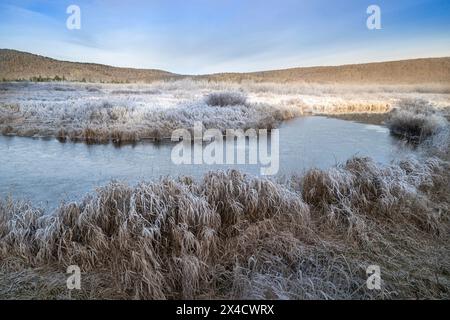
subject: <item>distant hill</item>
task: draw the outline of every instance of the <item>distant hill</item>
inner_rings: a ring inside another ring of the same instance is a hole
[[[450,84],[450,57],[442,58],[429,58],[373,63],[336,66],[310,67],[247,73],[225,73],[208,75],[188,76],[192,78],[219,81],[235,81],[250,80],[259,81],[288,82],[298,81],[316,83],[350,83],[367,84],[371,83],[384,84],[408,84],[431,83]],[[98,82],[111,82],[128,83],[141,82],[145,83],[160,80],[176,79],[187,77],[160,70],[146,69],[121,68],[98,64],[61,61],[29,53],[6,49],[0,49],[0,80],[32,80],[36,81],[55,80]]]
[[[98,64],[88,63],[81,63],[62,61],[29,53],[14,50],[4,49],[0,49],[0,80],[49,80],[51,79],[73,81],[100,82],[151,82],[157,80],[161,80],[175,78],[180,76],[160,70],[144,69],[121,68]]]
[[[450,84],[450,57],[443,58],[428,58],[374,63],[333,66],[295,68],[289,69],[247,73],[228,73],[203,76],[209,79],[227,79],[231,81],[240,81],[250,79],[257,81],[270,81],[281,82],[302,81],[316,83],[348,83],[367,84],[371,83],[384,84],[402,84],[431,83]]]

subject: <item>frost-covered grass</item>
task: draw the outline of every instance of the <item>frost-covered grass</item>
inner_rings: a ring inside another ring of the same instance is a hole
[[[2,134],[25,136],[52,136],[64,140],[82,140],[90,143],[115,142],[129,142],[144,139],[161,139],[170,138],[172,130],[182,128],[192,128],[195,121],[202,121],[206,128],[230,129],[269,128],[277,127],[281,121],[304,114],[369,113],[386,113],[399,101],[408,98],[423,98],[448,112],[449,100],[449,90],[444,86],[428,85],[420,86],[359,86],[263,83],[248,82],[236,83],[187,80],[128,85],[64,83],[0,83],[0,130]]]
[[[450,126],[448,121],[443,114],[441,110],[436,109],[434,106],[423,100],[402,100],[390,114],[387,124],[392,134],[415,144],[427,145],[439,150],[444,150],[448,148],[450,137]]]
[[[212,93],[207,96],[205,101],[207,105],[212,106],[219,106],[223,107],[230,106],[247,105],[247,98],[244,94],[237,92],[215,92],[213,93]]]
[[[380,165],[367,158],[351,158],[344,164],[325,170],[312,169],[298,176],[288,177],[284,181],[248,176],[236,171],[211,172],[198,181],[185,177],[168,177],[131,186],[121,183],[111,183],[77,203],[61,204],[59,208],[50,214],[29,204],[8,199],[0,201],[0,298],[28,298],[41,299],[68,298],[65,269],[70,265],[79,265],[83,273],[82,289],[72,293],[72,298],[169,299],[396,299],[450,299],[450,263],[449,232],[450,192],[449,139],[428,120],[419,124],[420,130],[430,127],[428,138],[417,141],[424,157],[414,156],[386,165]],[[90,107],[74,104],[73,108],[43,102],[42,120],[45,114],[57,114],[71,124],[74,120],[98,123],[113,121],[123,122],[136,121],[127,106],[117,107],[101,99],[97,101],[101,107]],[[247,91],[249,103],[214,108],[204,103],[209,91],[198,93],[199,105],[184,109],[176,104],[185,99],[189,102],[193,93],[172,89],[179,97],[153,120],[169,115],[178,120],[181,112],[210,118],[211,123],[236,123],[231,119],[214,118],[220,110],[228,110],[226,114],[241,108],[263,108],[254,102]],[[435,105],[415,100],[402,100],[391,115],[404,120],[403,112],[425,119],[430,116],[441,117],[442,110],[437,110]],[[382,273],[382,290],[368,290],[366,268],[370,265],[379,265]],[[12,104],[2,110],[34,116],[40,108]],[[128,96],[138,104],[153,93],[136,94],[138,87]],[[172,99],[168,90],[158,88],[157,99]],[[98,133],[84,130],[85,140],[96,139]],[[62,90],[68,97],[83,90],[79,88],[75,91]],[[104,96],[91,90],[85,97]],[[118,92],[119,101],[126,101]],[[112,88],[100,87],[99,92]]]
[[[142,183],[134,187],[118,183],[112,183],[100,189],[80,203],[63,204],[54,214],[48,215],[29,204],[9,200],[0,202],[0,298],[67,298],[65,270],[70,265],[78,265],[83,273],[82,289],[72,293],[72,298],[177,299],[231,298],[236,299],[384,299],[394,298],[448,299],[450,295],[449,224],[449,168],[447,163],[435,158],[425,160],[409,159],[387,166],[381,166],[366,158],[353,158],[343,165],[329,170],[311,170],[301,177],[294,177],[283,183],[244,175],[236,171],[208,173],[200,182],[184,177]],[[373,264],[380,265],[382,272],[382,290],[368,290],[366,286],[366,267]]]
[[[79,86],[74,90],[74,85],[62,86],[55,92],[55,85],[32,85],[16,88],[2,96],[0,110],[0,128],[3,134],[13,134],[21,136],[55,136],[61,139],[82,140],[90,143],[113,142],[127,142],[145,139],[170,139],[172,132],[180,128],[192,128],[195,121],[201,121],[206,129],[215,128],[225,131],[227,129],[269,128],[276,127],[280,121],[292,118],[299,115],[299,108],[284,106],[274,106],[262,103],[246,103],[244,93],[220,93],[221,100],[216,104],[211,100],[214,95],[206,91],[191,92],[178,90],[174,91],[148,91],[151,89],[120,89],[110,86]]]

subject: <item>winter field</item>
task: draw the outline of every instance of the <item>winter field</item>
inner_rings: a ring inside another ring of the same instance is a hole
[[[54,212],[47,212],[31,203],[7,198],[0,201],[0,298],[66,299],[69,294],[65,285],[67,265],[77,264],[83,272],[83,289],[72,293],[72,298],[207,299],[450,299],[450,249],[449,245],[450,175],[449,130],[450,88],[438,85],[366,86],[242,82],[238,83],[181,80],[143,85],[67,83],[0,83],[0,127],[2,134],[26,137],[55,137],[62,141],[84,141],[88,143],[121,143],[169,139],[174,128],[192,128],[195,121],[201,121],[206,128],[276,128],[282,121],[309,114],[359,114],[380,115],[393,135],[411,145],[412,156],[383,165],[364,157],[354,157],[332,168],[321,170],[315,168],[281,180],[247,175],[237,171],[211,172],[199,180],[175,176],[133,185],[113,181],[78,202],[61,204]],[[366,268],[377,264],[382,270],[381,290],[368,290]]]
[[[450,103],[450,88],[442,85],[364,86],[245,82],[241,83],[182,80],[143,85],[135,84],[124,85],[104,84],[57,83],[30,83],[26,82],[8,83],[0,83],[0,130],[2,134],[30,137],[56,137],[61,140],[84,141],[88,143],[101,143],[112,141],[116,143],[133,142],[145,139],[157,140],[170,139],[173,130],[181,128],[191,129],[196,121],[201,121],[206,129],[211,128],[224,129],[275,128],[281,121],[307,114],[387,113],[406,100],[409,106],[420,100],[448,114]]]

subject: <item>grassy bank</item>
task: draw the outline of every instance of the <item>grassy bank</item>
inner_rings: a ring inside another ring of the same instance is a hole
[[[72,298],[206,299],[211,298],[248,299],[450,299],[450,249],[449,244],[450,176],[448,123],[439,111],[415,104],[413,108],[406,105],[390,114],[389,126],[393,134],[401,130],[403,138],[415,144],[418,154],[388,165],[380,165],[367,158],[352,158],[345,163],[326,170],[311,169],[304,174],[279,181],[249,176],[236,171],[212,172],[197,181],[187,177],[161,179],[132,186],[121,183],[111,183],[77,203],[62,204],[54,213],[45,212],[28,203],[8,199],[0,201],[0,298],[64,299],[70,297],[66,285],[66,267],[77,264],[82,270],[82,289],[71,294]],[[370,265],[381,266],[382,290],[368,290],[366,268]],[[223,96],[214,96],[210,104],[220,107]]]
[[[342,165],[328,170],[310,170],[304,176],[294,177],[283,183],[244,175],[236,171],[209,173],[200,181],[166,178],[159,181],[142,183],[133,187],[118,183],[111,183],[88,196],[80,203],[63,204],[50,216],[30,204],[8,200],[0,202],[0,298],[68,298],[65,273],[67,266],[75,264],[82,269],[82,290],[73,292],[72,298],[177,299],[229,298],[284,299],[364,299],[419,298],[448,299],[450,295],[449,225],[450,191],[449,164],[438,158],[419,159],[413,158],[387,166],[380,166],[366,158],[352,158]],[[368,265],[380,265],[382,273],[382,289],[373,291],[366,289],[366,270]]]
[[[60,83],[0,83],[0,133],[5,135],[55,137],[62,141],[83,141],[87,143],[127,143],[145,139],[156,140],[170,139],[173,130],[182,128],[190,129],[196,121],[201,121],[206,129],[213,128],[222,130],[231,129],[244,129],[276,128],[281,121],[307,114],[344,114],[353,113],[384,114],[390,112],[401,100],[421,98],[426,99],[436,107],[448,111],[449,101],[448,88],[441,85],[405,86],[378,86],[260,83],[248,82],[236,83],[183,80],[157,83],[146,85],[123,85]]]

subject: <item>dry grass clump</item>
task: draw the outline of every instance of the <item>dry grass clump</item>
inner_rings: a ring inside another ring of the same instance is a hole
[[[102,143],[107,140],[125,143],[148,139],[153,140],[170,139],[173,130],[182,128],[191,129],[196,121],[203,122],[205,129],[215,128],[223,131],[227,129],[269,129],[276,128],[280,121],[305,114],[337,114],[360,113],[381,114],[389,112],[396,102],[405,98],[425,98],[441,108],[442,113],[449,113],[448,92],[441,86],[415,85],[411,86],[347,85],[263,82],[245,81],[240,83],[232,82],[195,80],[187,78],[179,81],[165,81],[148,84],[118,84],[48,83],[0,83],[0,90],[4,89],[0,97],[0,132],[10,135],[25,136],[57,137],[61,140],[90,141],[90,143]],[[122,132],[121,138],[117,138],[117,132]],[[83,133],[87,127],[91,131]],[[60,135],[62,129],[65,135]]]
[[[448,248],[449,176],[448,164],[436,159],[420,160],[410,159],[388,166],[378,166],[368,158],[354,158],[338,168],[325,171],[311,170],[304,177],[282,184],[267,179],[251,177],[235,171],[209,173],[201,180],[164,178],[157,182],[141,183],[134,187],[114,182],[87,197],[80,203],[63,204],[52,214],[46,214],[26,203],[9,200],[0,202],[0,241],[1,297],[58,298],[68,297],[62,275],[68,265],[78,264],[83,272],[82,289],[76,297],[158,299],[201,298],[311,299],[422,298],[448,298],[450,291]],[[381,265],[383,284],[382,291],[367,291],[365,268],[371,264]],[[421,269],[420,275],[414,270],[419,264]]]
[[[109,136],[107,132],[101,129],[96,128],[86,127],[82,132],[81,139],[87,143],[88,144],[103,143],[107,143],[109,140]]]
[[[71,204],[63,206],[52,216],[42,216],[36,210],[24,215],[12,215],[9,221],[2,224],[2,256],[15,255],[25,257],[30,266],[62,266],[77,264],[85,272],[90,273],[105,270],[113,287],[117,286],[123,296],[146,298],[192,297],[196,290],[203,285],[208,275],[206,268],[208,261],[213,253],[216,236],[214,232],[220,220],[204,200],[191,194],[187,187],[174,181],[167,180],[157,184],[138,185],[134,190],[124,185],[112,183],[107,187],[99,190],[97,196],[86,199],[83,204]],[[3,204],[3,210],[10,211],[12,204]],[[45,221],[44,226],[37,221]]]
[[[115,144],[119,145],[124,143],[128,143],[136,141],[140,140],[139,139],[136,133],[130,130],[122,130],[124,131],[118,130],[116,130],[111,133],[111,141]]]
[[[221,219],[221,231],[225,234],[236,234],[236,226],[241,225],[243,221],[250,224],[255,223],[261,220],[272,219],[278,215],[282,215],[284,219],[289,218],[288,222],[296,225],[300,227],[304,227],[308,225],[309,217],[309,213],[308,209],[298,196],[297,194],[269,180],[259,179],[249,179],[244,175],[237,171],[223,172],[211,172],[204,177],[201,192],[220,215]]]
[[[207,197],[211,186],[229,188],[233,181],[240,182],[233,191],[235,198],[227,200],[228,206],[236,209],[235,216],[238,220],[263,220],[277,213],[279,209],[270,208],[271,203],[278,207],[294,205],[306,212],[295,212],[296,216],[301,213],[307,218],[307,210],[301,202],[291,196],[270,195],[278,187],[270,182],[251,180],[236,172],[222,175],[223,180],[219,186],[214,176],[205,177],[204,185],[194,185],[189,180],[179,181],[164,179],[157,183],[140,184],[133,189],[117,182],[99,190],[95,196],[88,197],[82,204],[70,204],[61,206],[53,215],[47,216],[23,203],[16,204],[9,201],[1,204],[2,219],[0,223],[1,255],[5,259],[15,256],[31,267],[78,265],[87,273],[106,270],[124,297],[153,298],[193,298],[201,292],[207,292],[212,278],[212,264],[219,259],[219,246],[223,246],[219,239],[227,240],[227,232],[221,232],[237,226],[237,222],[227,224],[225,213],[217,209],[219,199]],[[245,208],[241,202],[253,197],[253,204]],[[260,217],[253,205],[260,206],[263,210]]]
[[[210,106],[218,106],[222,107],[229,106],[246,105],[247,103],[247,98],[243,93],[237,92],[215,92],[210,94],[205,98],[205,100],[206,104]]]
[[[388,125],[391,133],[412,142],[419,143],[423,142],[430,137],[437,134],[440,131],[446,128],[448,124],[445,118],[441,116],[428,114],[429,115],[400,110],[393,113],[388,121]]]
[[[422,162],[413,158],[388,167],[380,167],[368,158],[354,158],[347,161],[345,165],[327,171],[311,170],[304,176],[301,186],[302,194],[306,202],[312,204],[323,216],[324,223],[328,223],[344,228],[348,235],[357,237],[365,240],[370,239],[371,225],[367,225],[368,220],[376,219],[394,224],[407,225],[438,235],[445,231],[441,222],[441,215],[436,213],[434,206],[428,197],[422,195],[421,192],[442,184],[442,178],[445,182],[445,164],[441,160],[432,158]]]
[[[345,101],[340,100],[336,101],[331,101],[325,104],[315,104],[310,108],[313,114],[322,114],[337,115],[342,114],[365,113],[385,113],[390,111],[391,107],[390,103],[383,102],[377,101],[368,101],[364,102],[360,101]]]
[[[449,123],[435,107],[431,105],[426,101],[420,100],[404,100],[399,103],[399,107],[392,112],[388,121],[387,124],[392,134],[405,139],[410,142],[417,143],[422,143],[430,138],[430,137],[439,135],[448,131]],[[443,140],[446,137],[442,136]]]
[[[14,132],[14,130],[11,126],[7,125],[3,127],[1,131],[2,134],[4,135],[8,135]]]

